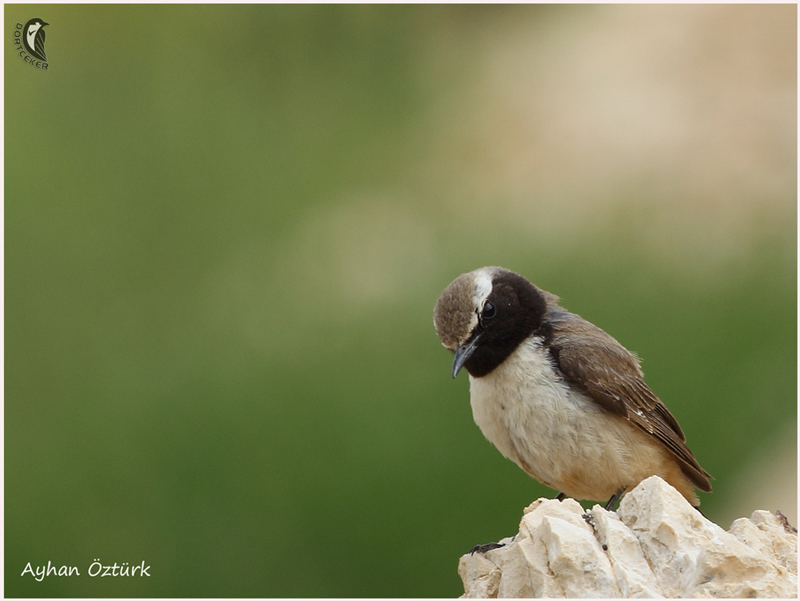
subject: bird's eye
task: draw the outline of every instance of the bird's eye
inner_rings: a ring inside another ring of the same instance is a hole
[[[486,319],[492,319],[496,314],[496,308],[492,303],[487,301],[484,305],[482,313],[482,317]]]

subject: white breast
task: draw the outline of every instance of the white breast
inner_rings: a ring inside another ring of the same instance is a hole
[[[608,498],[614,493],[619,482],[628,478],[630,450],[641,437],[625,420],[610,414],[590,399],[569,387],[555,370],[542,340],[535,338],[524,342],[496,370],[481,378],[470,377],[471,404],[474,420],[488,440],[492,442],[502,454],[516,463],[525,471],[548,486],[572,496],[597,499]]]

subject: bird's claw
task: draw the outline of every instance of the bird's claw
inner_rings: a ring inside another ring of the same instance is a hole
[[[482,554],[488,551],[503,547],[506,543],[500,543],[495,542],[481,545],[477,545],[470,550],[469,554],[472,555],[477,552]]]

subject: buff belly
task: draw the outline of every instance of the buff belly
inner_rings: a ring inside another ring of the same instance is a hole
[[[575,498],[606,501],[620,489],[628,490],[650,475],[659,475],[678,489],[691,502],[696,505],[697,498],[691,485],[667,450],[658,441],[624,418],[609,412],[581,393],[573,390],[558,377],[541,340],[532,339],[519,346],[512,356],[515,360],[507,360],[492,372],[481,378],[470,377],[470,394],[474,420],[485,436],[504,455],[533,477],[551,488]]]

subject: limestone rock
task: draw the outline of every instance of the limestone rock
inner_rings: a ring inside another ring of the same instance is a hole
[[[465,586],[464,598],[559,597],[693,598],[702,597],[797,597],[797,532],[782,515],[757,510],[750,518],[737,519],[728,532],[706,519],[685,501],[682,495],[658,477],[650,477],[623,498],[617,513],[607,511],[597,505],[587,512],[574,500],[539,499],[526,508],[516,537],[501,540],[506,546],[483,553],[461,556],[458,569]]]

